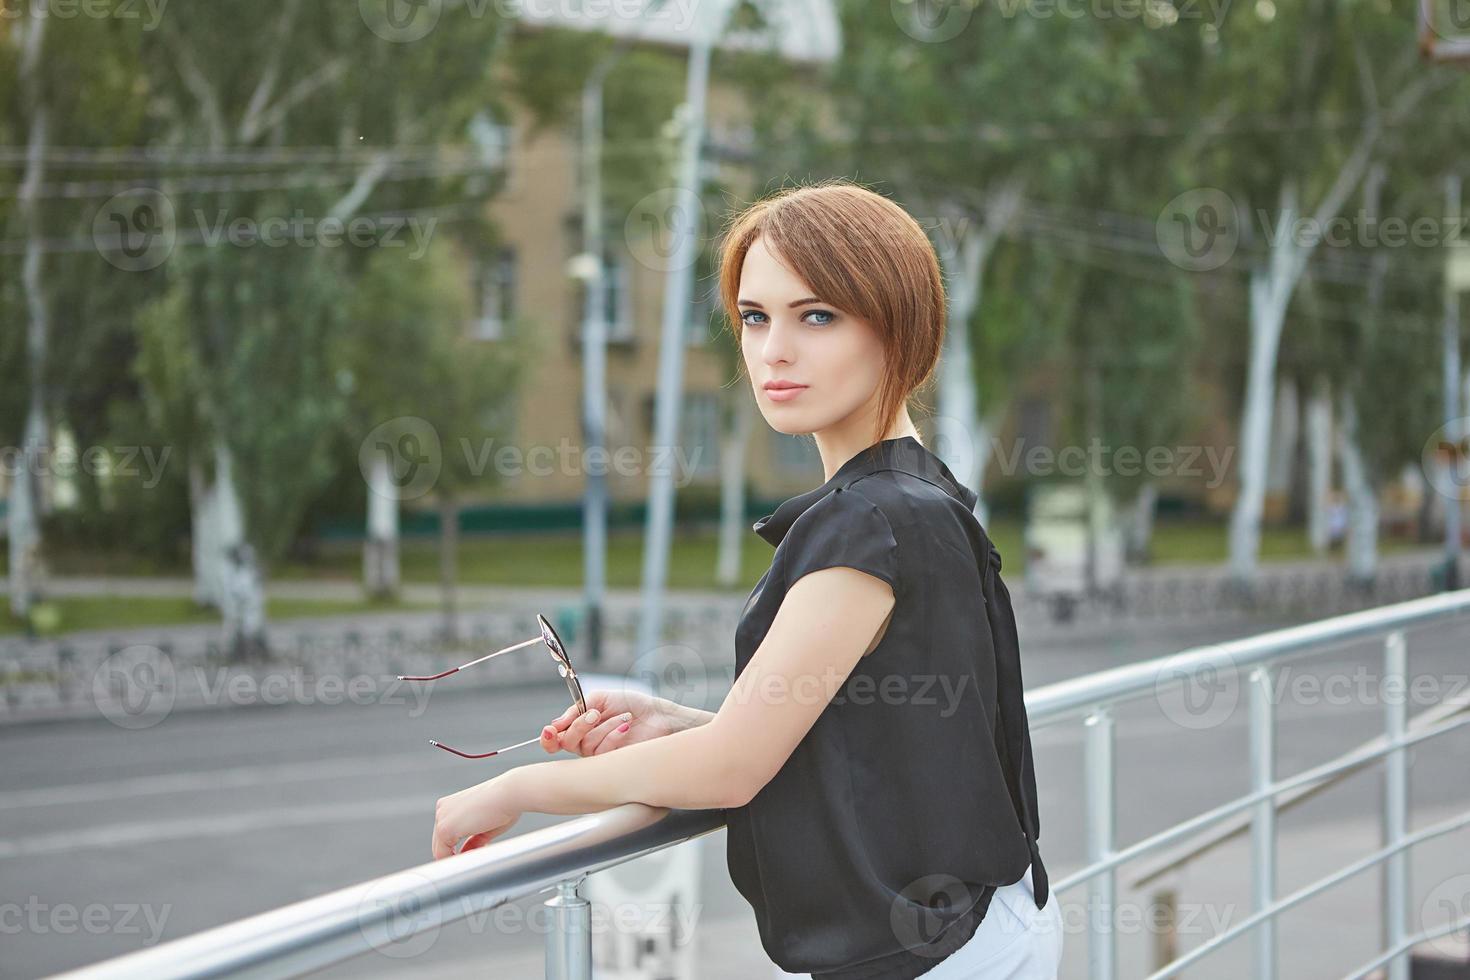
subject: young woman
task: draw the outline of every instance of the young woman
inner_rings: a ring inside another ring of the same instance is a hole
[[[925,978],[1054,978],[1061,955],[1061,918],[1039,858],[1035,784],[1014,621],[995,549],[972,512],[976,499],[922,443],[906,408],[910,394],[930,379],[940,355],[947,316],[940,268],[924,231],[901,207],[861,186],[833,181],[784,191],[740,213],[724,237],[720,286],[760,411],[777,432],[813,435],[827,479],[820,487],[786,501],[753,528],[775,551],[735,631],[735,683],[716,714],[629,692],[591,694],[583,718],[571,709],[542,730],[542,748],[579,756],[518,767],[438,802],[432,848],[436,858],[481,846],[505,832],[523,812],[579,815],[631,801],[666,807],[726,809],[728,863],[734,884],[754,909],[764,950],[783,974],[830,980]]]

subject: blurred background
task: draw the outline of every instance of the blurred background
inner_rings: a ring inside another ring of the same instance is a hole
[[[1470,379],[1459,300],[1470,284],[1462,195],[1470,133],[1470,7],[1461,0],[469,0],[0,0],[0,506],[6,612],[0,614],[0,977],[35,977],[123,953],[426,861],[434,800],[541,752],[472,764],[426,747],[429,736],[474,748],[526,738],[565,707],[566,692],[544,654],[513,655],[427,691],[398,683],[536,635],[537,612],[554,623],[590,684],[633,681],[713,711],[733,678],[733,627],[772,553],[750,524],[823,479],[813,440],[774,433],[760,417],[717,295],[720,230],[743,205],[792,184],[846,177],[894,199],[930,233],[945,273],[951,318],[941,370],[911,409],[927,443],[973,489],[1016,601],[1029,689],[1205,644],[1461,588]],[[1119,748],[1119,827],[1164,826],[1249,783],[1243,708],[1191,727],[1154,704]],[[679,847],[669,866],[697,893],[697,931],[639,966],[620,945],[598,946],[599,976],[768,976],[751,912],[727,881],[722,832]],[[335,973],[539,976],[544,938],[529,897],[514,924],[486,914],[444,927],[410,957],[373,954]],[[1373,875],[1304,903],[1282,922],[1282,976],[1338,976],[1378,950]],[[1283,816],[1283,875],[1342,864],[1377,845],[1372,778]],[[1382,708],[1337,665],[1341,704],[1291,690],[1280,709],[1280,768],[1316,763],[1379,726]],[[1081,736],[1050,727],[1035,738],[1051,877],[1083,860]],[[1205,926],[1168,933],[1185,950],[1251,907],[1239,860],[1223,845],[1189,866]],[[1415,910],[1470,912],[1464,829],[1415,851]],[[1442,623],[1412,634],[1413,668],[1446,704],[1467,688],[1463,630]],[[1415,754],[1415,806],[1465,808],[1464,732]],[[1120,975],[1147,976],[1161,949],[1159,929],[1119,936]],[[1066,976],[1088,972],[1085,896],[1071,892]],[[1190,969],[1201,977],[1252,975],[1248,944],[1237,941]],[[1464,936],[1450,932],[1424,958],[1465,964]],[[1183,727],[1212,740],[1183,751]],[[1340,652],[1374,663],[1373,643]]]

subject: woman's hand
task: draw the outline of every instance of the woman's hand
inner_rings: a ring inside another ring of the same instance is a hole
[[[521,809],[512,797],[506,777],[508,773],[437,800],[432,845],[433,858],[438,859],[454,855],[456,842],[466,839],[459,853],[484,846],[509,829],[521,815]]]
[[[604,690],[587,693],[588,714],[579,716],[575,704],[543,729],[540,744],[548,754],[563,749],[585,757],[666,735],[690,727],[692,719],[688,710],[674,702],[635,690]]]

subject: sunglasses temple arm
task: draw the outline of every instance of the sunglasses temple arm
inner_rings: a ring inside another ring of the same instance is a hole
[[[485,753],[465,753],[436,740],[430,739],[430,744],[462,757],[470,759],[479,759],[491,757],[513,749],[534,743],[539,741],[539,736]]]
[[[398,679],[418,681],[439,679],[484,662],[497,656],[507,653],[535,644],[544,643],[542,637],[536,637],[494,652],[434,675],[424,676],[418,676],[400,675]]]

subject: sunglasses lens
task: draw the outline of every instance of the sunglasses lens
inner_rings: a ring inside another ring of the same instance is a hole
[[[570,659],[562,642],[554,629],[544,616],[538,614],[536,618],[545,643],[556,661],[558,674],[564,679],[573,701],[582,712],[586,710],[585,698],[578,682],[571,670]]]
[[[584,696],[579,684],[574,677],[565,673],[563,675],[573,702],[578,706],[579,711],[583,711],[587,710]]]

